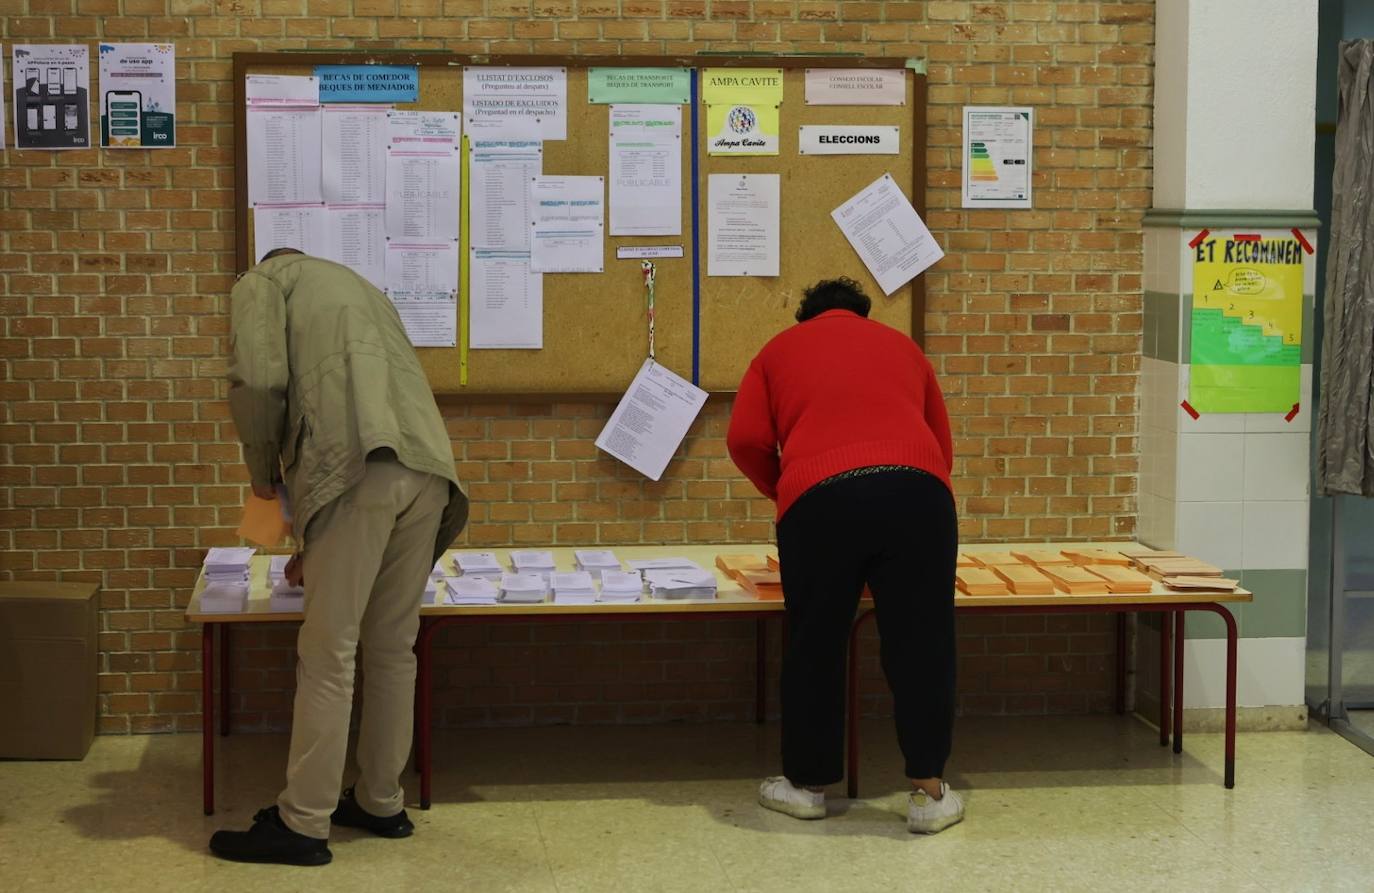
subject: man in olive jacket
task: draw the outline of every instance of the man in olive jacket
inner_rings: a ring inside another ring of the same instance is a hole
[[[305,577],[305,618],[298,637],[297,685],[286,787],[273,807],[259,811],[249,832],[218,831],[209,843],[215,854],[235,860],[313,865],[331,861],[327,843],[331,823],[363,828],[385,837],[407,837],[414,829],[404,813],[400,779],[412,741],[416,640],[422,596],[431,567],[466,523],[468,502],[457,481],[449,437],[415,353],[393,306],[383,294],[347,267],[279,248],[240,278],[231,295],[232,356],[229,402],[255,493],[268,498],[283,483],[292,503],[294,535],[300,551],[291,575]],[[357,757],[360,773],[356,786],[340,794],[353,696],[355,651],[362,642],[364,693]]]

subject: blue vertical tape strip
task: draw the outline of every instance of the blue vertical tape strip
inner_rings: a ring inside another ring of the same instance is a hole
[[[692,383],[700,385],[700,306],[701,282],[699,239],[700,217],[699,134],[698,78],[701,70],[693,68],[691,72],[690,89],[691,112],[690,123],[691,180],[692,262]]]

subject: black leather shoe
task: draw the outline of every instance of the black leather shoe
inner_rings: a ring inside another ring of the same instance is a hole
[[[331,818],[332,824],[340,826],[362,829],[384,838],[402,838],[411,836],[415,830],[404,809],[394,816],[386,817],[375,816],[364,810],[357,802],[354,788],[349,787],[343,794]]]
[[[277,805],[256,812],[253,826],[246,832],[220,830],[212,835],[208,846],[215,855],[232,861],[310,866],[326,865],[332,861],[332,854],[327,845],[327,840],[308,837],[289,829],[281,820]]]

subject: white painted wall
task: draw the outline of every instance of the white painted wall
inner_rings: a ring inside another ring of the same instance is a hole
[[[1158,0],[1156,25],[1155,206],[1161,208],[1214,209],[1308,209],[1312,208],[1317,36],[1317,0]]]
[[[1188,80],[1188,57],[1189,49],[1188,28],[1191,0],[1156,0],[1156,30],[1154,112],[1154,207],[1180,210],[1186,207],[1187,142]]]

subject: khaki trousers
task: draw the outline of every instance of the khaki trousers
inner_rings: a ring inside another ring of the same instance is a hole
[[[327,838],[342,785],[354,688],[355,654],[361,641],[364,673],[363,703],[357,754],[360,775],[355,792],[360,807],[376,816],[391,816],[402,810],[404,799],[400,781],[411,748],[416,664],[413,648],[417,635],[422,594],[431,569],[439,522],[449,494],[445,480],[409,469],[394,461],[368,461],[363,481],[321,510],[308,524],[305,554],[305,618],[298,637],[297,683],[286,787],[278,799],[282,821],[294,831],[315,838]]]

